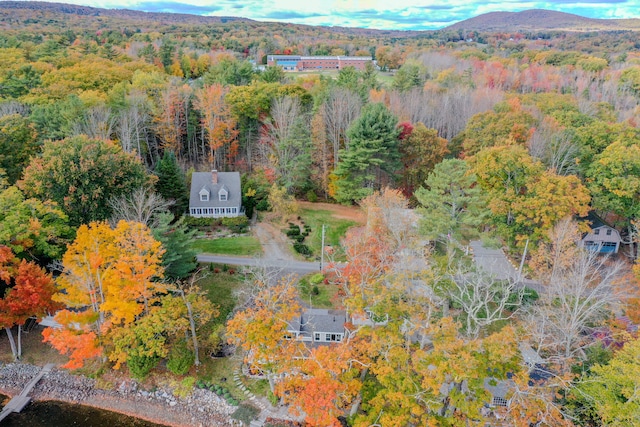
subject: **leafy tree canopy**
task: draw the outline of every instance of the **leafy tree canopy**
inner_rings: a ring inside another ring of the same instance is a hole
[[[69,222],[72,226],[108,218],[111,212],[108,202],[109,198],[128,193],[134,189],[144,185],[150,180],[143,165],[133,154],[124,153],[121,148],[109,142],[89,139],[83,135],[59,141],[49,141],[45,143],[41,155],[33,159],[25,171],[24,179],[18,184],[27,196],[56,202],[69,217]]]

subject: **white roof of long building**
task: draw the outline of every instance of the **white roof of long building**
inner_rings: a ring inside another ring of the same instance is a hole
[[[371,61],[373,57],[355,56],[311,56],[289,55],[268,55],[268,58],[272,60],[315,60],[313,59],[322,60],[326,59],[343,60],[354,60]]]

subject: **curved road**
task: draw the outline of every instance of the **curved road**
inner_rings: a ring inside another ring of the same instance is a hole
[[[278,268],[284,271],[303,275],[314,272],[320,272],[320,262],[310,262],[276,259],[252,258],[232,256],[215,255],[207,254],[200,254],[196,256],[199,263],[213,263],[257,267]]]

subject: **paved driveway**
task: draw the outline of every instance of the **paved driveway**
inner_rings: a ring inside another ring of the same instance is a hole
[[[469,243],[473,253],[474,261],[478,267],[496,278],[500,280],[514,280],[518,281],[519,286],[524,286],[535,290],[539,293],[545,291],[541,283],[528,279],[524,277],[520,278],[518,276],[517,267],[513,265],[501,249],[492,249],[483,246],[481,241],[473,241]]]
[[[481,241],[471,241],[470,244],[473,254],[474,261],[478,267],[496,278],[500,280],[514,280],[518,278],[517,269],[514,267],[501,249],[492,249],[483,246]]]

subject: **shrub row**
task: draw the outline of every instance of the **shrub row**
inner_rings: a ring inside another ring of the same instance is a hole
[[[222,218],[200,218],[192,217],[187,215],[185,218],[185,224],[192,228],[206,228],[211,227],[218,226],[222,225]]]
[[[286,230],[284,230],[285,234],[294,242],[293,244],[294,250],[300,254],[307,256],[313,255],[310,249],[304,242],[305,238],[309,235],[311,231],[311,227],[305,224],[304,227],[304,232],[302,232],[300,226],[289,222],[289,228]]]
[[[215,393],[219,396],[224,398],[230,405],[235,406],[239,406],[239,401],[232,396],[228,388],[221,386],[217,384],[212,384],[208,381],[197,380],[196,387],[203,389],[207,389]]]
[[[247,230],[249,223],[249,219],[245,216],[240,216],[236,217],[222,218],[222,225],[229,228],[233,233],[243,233]]]
[[[201,229],[222,226],[229,228],[234,233],[243,233],[247,230],[249,223],[249,219],[245,216],[218,218],[197,218],[189,216],[185,216],[185,224],[192,228],[197,228]]]
[[[303,243],[297,242],[296,241],[293,245],[294,249],[297,252],[305,256],[310,256],[313,254],[312,253],[309,247]]]

